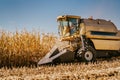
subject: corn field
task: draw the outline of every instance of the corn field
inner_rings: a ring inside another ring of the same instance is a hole
[[[45,55],[51,48],[54,45],[56,37],[52,34],[40,34],[40,33],[35,31],[31,32],[29,32],[25,30],[24,30],[20,32],[16,31],[17,32],[11,32],[3,31],[4,30],[0,31],[0,67],[6,66],[8,67],[12,67],[12,66],[16,67],[23,66],[27,66],[36,65],[39,59],[40,61],[41,57]]]
[[[35,31],[29,32],[25,30],[24,30],[20,32],[16,31],[17,32],[9,32],[2,30],[0,32],[0,80],[120,80],[120,56],[107,59],[98,59],[96,63],[89,63],[87,64],[83,62],[64,63],[63,63],[56,65],[51,65],[37,66],[37,62],[52,48],[55,43],[57,39],[57,38],[55,35],[51,34],[40,34],[40,33]]]

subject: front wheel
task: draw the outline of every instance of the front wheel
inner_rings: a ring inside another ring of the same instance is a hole
[[[89,46],[85,48],[87,49],[84,51],[80,50],[78,54],[79,54],[79,61],[81,57],[82,61],[89,62],[95,61],[96,59],[96,51],[93,47]]]

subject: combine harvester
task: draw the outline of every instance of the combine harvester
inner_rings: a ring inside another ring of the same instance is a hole
[[[41,59],[38,63],[38,65],[46,64],[50,63],[63,62],[67,62],[77,60],[82,60],[86,62],[88,62],[95,61],[96,57],[101,57],[111,55],[113,55],[117,53],[119,54],[120,50],[120,31],[118,31],[116,27],[111,21],[107,21],[102,19],[93,19],[92,17],[87,19],[81,19],[81,17],[79,16],[68,15],[65,15],[57,17],[57,21],[59,25],[58,26],[58,30],[60,37],[60,42],[55,45],[50,51],[50,52],[46,54],[46,56]]]

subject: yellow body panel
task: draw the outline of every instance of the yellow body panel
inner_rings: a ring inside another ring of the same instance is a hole
[[[96,50],[120,50],[120,36],[109,36],[95,35],[90,35],[90,32],[87,32],[86,34],[87,38],[91,39],[94,45]]]
[[[117,32],[117,30],[113,27],[115,26],[109,26],[109,28],[105,26],[106,27],[96,26],[86,26],[86,32],[91,31],[96,31],[109,32]]]
[[[91,39],[94,44],[96,50],[120,50],[120,40],[116,40],[118,41],[114,40],[105,40],[95,39]]]
[[[72,41],[76,38],[80,38],[80,36],[78,35],[74,35],[72,36],[63,37],[62,36],[61,41]]]
[[[85,30],[86,32],[91,31],[96,31],[109,32],[117,32],[118,31],[116,27],[112,22],[100,19],[96,20],[84,19],[84,24]]]
[[[85,19],[83,24],[82,22],[80,26],[81,28],[80,33],[81,35],[85,35],[87,38],[91,39],[94,45],[96,50],[120,50],[120,31],[118,31],[116,27],[112,22],[104,20],[93,20]],[[107,35],[101,33],[113,33],[116,35],[111,35],[107,34]],[[90,32],[97,32],[100,34],[93,34]]]
[[[120,40],[120,36],[109,36],[97,35],[92,35],[91,36],[90,31],[86,33],[86,37],[92,39],[100,39],[113,40]]]
[[[62,15],[64,16],[59,16],[57,17],[57,21],[61,19],[62,19],[66,20],[68,17],[72,18],[76,18],[80,19],[81,17],[80,16],[68,15]]]

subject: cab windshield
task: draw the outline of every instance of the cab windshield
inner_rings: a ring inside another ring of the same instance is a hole
[[[59,28],[58,29],[60,36],[70,36],[74,34],[75,33],[76,33],[78,25],[78,19],[73,18],[69,18],[67,21],[63,20],[59,20],[58,23]]]

